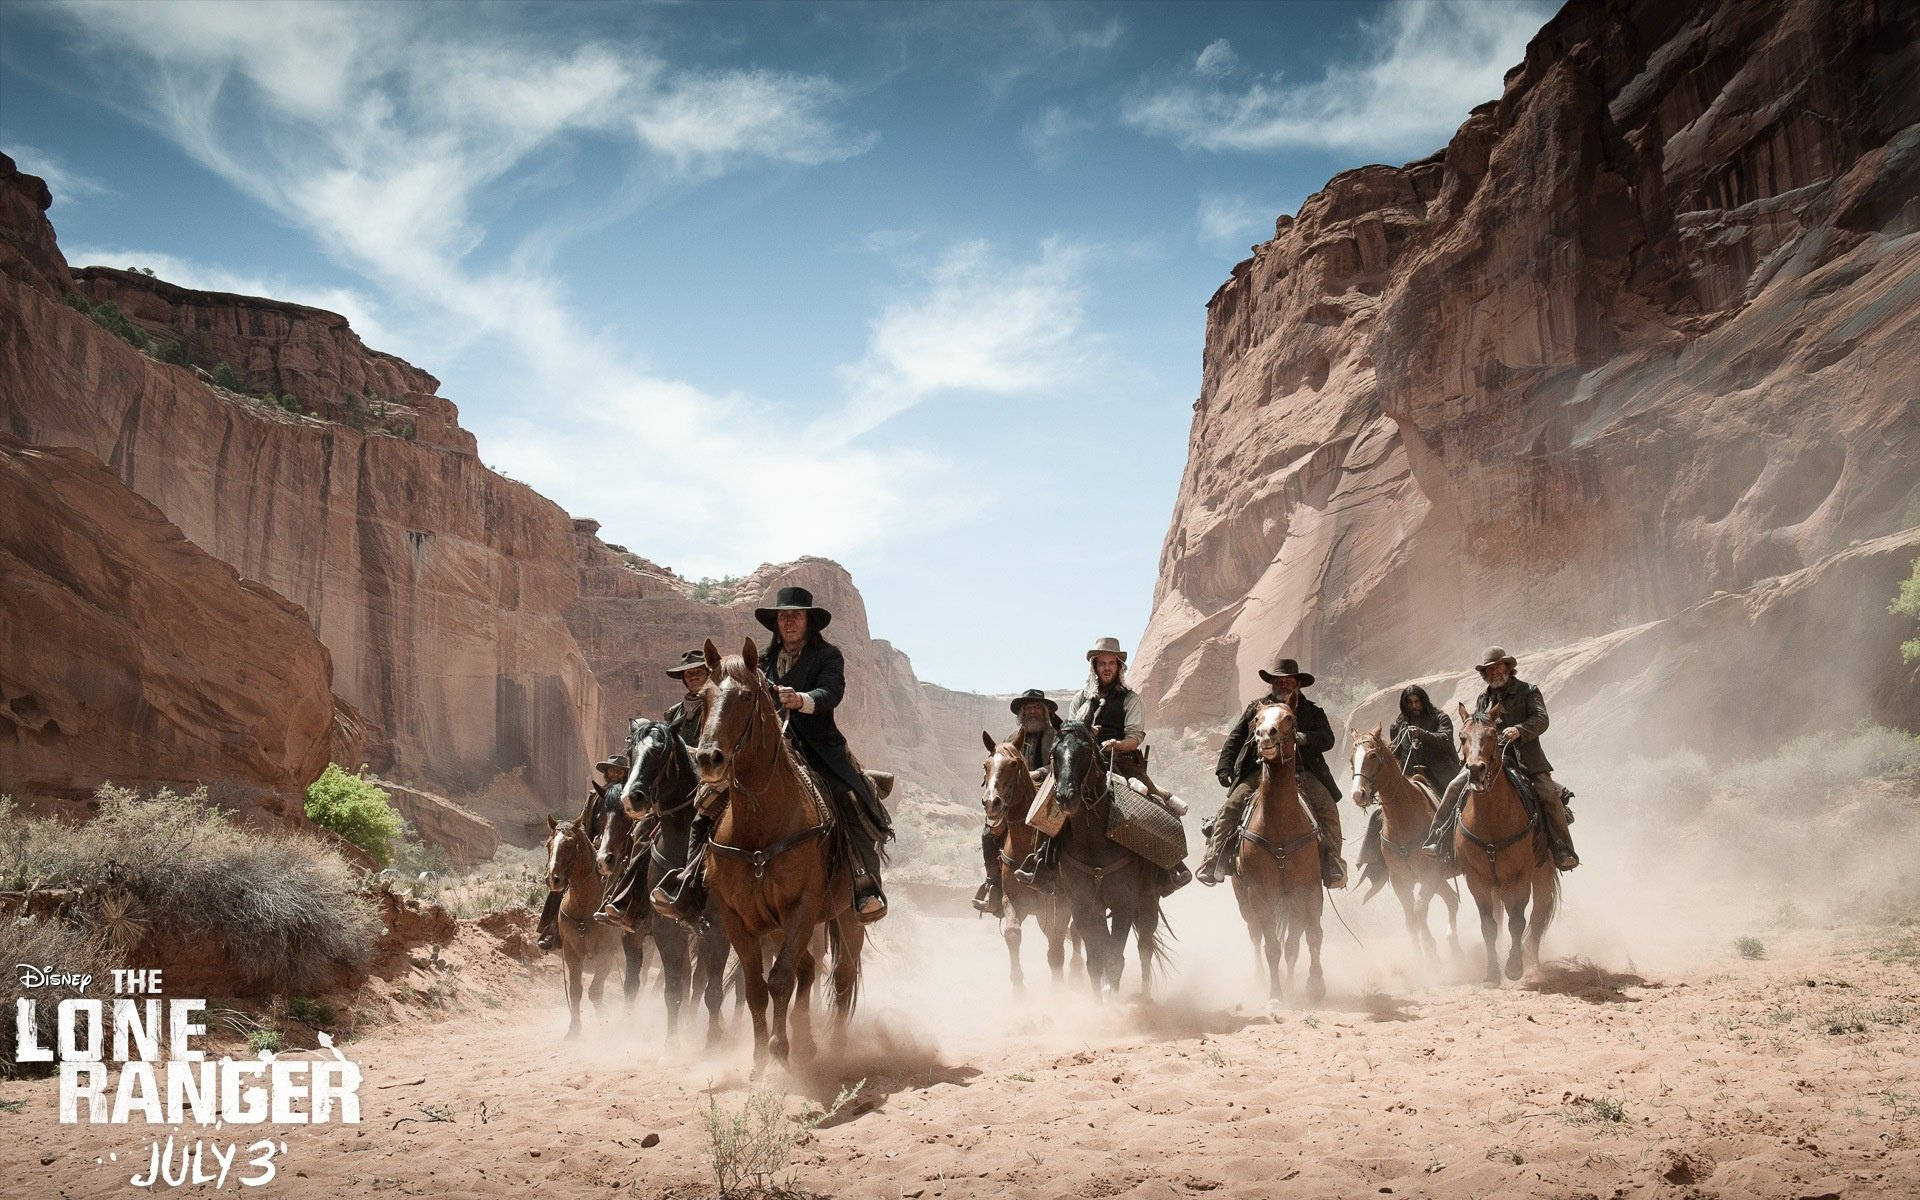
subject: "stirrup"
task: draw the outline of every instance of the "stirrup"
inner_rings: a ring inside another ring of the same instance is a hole
[[[628,933],[638,932],[638,921],[632,914],[609,904],[594,912],[593,920],[598,924],[620,929]]]
[[[990,881],[981,886],[976,892],[972,900],[972,907],[978,912],[998,917],[1004,914],[1004,904],[1001,887],[994,882]]]
[[[884,918],[888,911],[888,904],[883,892],[877,887],[863,896],[856,894],[854,901],[854,916],[863,924],[869,924]],[[878,901],[878,908],[868,907],[869,902]]]

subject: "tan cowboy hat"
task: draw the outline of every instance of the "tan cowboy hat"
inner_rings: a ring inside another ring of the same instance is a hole
[[[1118,639],[1114,637],[1102,637],[1097,640],[1093,647],[1086,652],[1086,658],[1091,662],[1097,655],[1108,654],[1117,656],[1122,663],[1126,662],[1128,656],[1126,651],[1122,649]]]
[[[706,670],[707,666],[705,661],[703,649],[691,649],[684,652],[680,663],[664,672],[669,676],[678,679],[689,671],[696,668]]]
[[[596,764],[595,769],[605,775],[610,769],[617,769],[621,771],[626,771],[630,769],[630,762],[625,754],[615,754]]]
[[[759,623],[771,631],[778,633],[776,614],[782,611],[803,611],[811,614],[811,629],[817,632],[827,627],[831,620],[831,612],[814,604],[810,591],[802,587],[789,586],[778,589],[773,606],[755,609],[755,616]]]
[[[1258,673],[1262,679],[1271,684],[1278,682],[1282,678],[1293,678],[1301,689],[1310,686],[1315,682],[1315,675],[1300,671],[1296,660],[1289,657],[1278,657],[1274,663],[1273,670],[1260,669]]]
[[[1512,670],[1517,669],[1517,659],[1499,646],[1493,646],[1486,649],[1475,669],[1484,676],[1487,669],[1496,663],[1504,662]]]

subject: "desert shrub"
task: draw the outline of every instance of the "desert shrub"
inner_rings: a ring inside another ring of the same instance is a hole
[[[1902,582],[1898,593],[1889,608],[1890,612],[1920,621],[1920,558],[1916,558],[1907,579]],[[1903,642],[1900,649],[1902,660],[1907,663],[1920,659],[1920,635]]]
[[[256,1054],[262,1051],[277,1052],[282,1048],[283,1040],[279,1031],[271,1029],[259,1029],[248,1035],[247,1042],[249,1050]]]
[[[337,1024],[337,1014],[329,1005],[304,997],[292,997],[288,1003],[288,1012],[294,1019],[315,1029],[333,1029]]]
[[[737,1196],[749,1191],[764,1192],[776,1187],[791,1191],[794,1176],[788,1169],[793,1151],[821,1124],[842,1109],[865,1084],[865,1080],[842,1089],[830,1106],[790,1118],[786,1111],[787,1095],[762,1088],[753,1088],[738,1112],[722,1109],[711,1095],[702,1117],[707,1139],[704,1149],[721,1196]]]
[[[160,361],[172,365],[187,365],[188,359],[183,346],[180,342],[173,340],[164,340],[155,345],[153,352]]]
[[[51,1064],[20,1064],[16,1062],[18,1000],[24,996],[36,1000],[41,1046],[51,1046],[54,1035],[53,1014],[60,1000],[85,996],[98,996],[109,991],[112,962],[103,934],[82,924],[61,919],[18,920],[7,914],[0,917],[0,1018],[0,1078],[51,1073]],[[30,990],[24,987],[18,963],[54,969],[64,975],[92,975],[92,984],[84,991],[67,985],[43,985]]]
[[[97,305],[92,304],[79,294],[69,291],[64,299],[67,304],[100,326],[137,349],[146,350],[151,349],[151,342],[147,335],[124,316],[112,301],[104,301]]]
[[[1751,960],[1757,960],[1765,958],[1766,954],[1764,943],[1758,938],[1750,936],[1743,936],[1735,939],[1734,946],[1737,953],[1743,958]]]
[[[108,784],[98,791],[99,815],[84,824],[21,817],[0,809],[0,888],[65,887],[86,889],[87,902],[75,907],[81,918],[124,951],[143,944],[219,945],[242,986],[257,991],[312,993],[321,989],[338,967],[358,968],[368,960],[379,925],[374,909],[360,896],[353,868],[308,836],[259,833],[237,827],[206,800],[204,790],[183,797],[163,789],[148,798]]]
[[[348,773],[337,764],[330,764],[307,790],[306,812],[309,819],[369,853],[383,866],[392,862],[403,831],[403,821],[390,804],[387,793],[366,777]]]
[[[700,602],[727,603],[732,599],[735,590],[744,581],[742,576],[727,575],[719,578],[703,577],[692,585],[692,597]]]
[[[214,385],[230,391],[240,391],[240,384],[236,374],[231,366],[223,361],[216,364],[210,372],[211,379]]]

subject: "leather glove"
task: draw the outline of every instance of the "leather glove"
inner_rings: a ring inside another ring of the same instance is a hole
[[[1236,781],[1233,772],[1229,769],[1224,769],[1216,772],[1216,779],[1222,787],[1232,787]]]
[[[1295,734],[1296,746],[1305,746],[1307,742],[1307,735],[1302,731],[1297,730]]]
[[[1507,746],[1520,739],[1522,732],[1518,727],[1509,727],[1500,731],[1498,735],[1498,741],[1501,746]]]

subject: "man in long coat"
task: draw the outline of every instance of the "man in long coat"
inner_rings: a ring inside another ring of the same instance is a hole
[[[1294,658],[1277,658],[1272,671],[1261,669],[1259,674],[1272,690],[1249,704],[1231,730],[1216,763],[1216,778],[1230,791],[1211,827],[1206,860],[1197,876],[1203,884],[1214,885],[1233,872],[1240,839],[1238,835],[1259,784],[1261,762],[1252,733],[1262,710],[1275,703],[1289,704],[1294,712],[1298,756],[1296,772],[1300,793],[1318,825],[1323,880],[1328,888],[1345,887],[1346,879],[1338,803],[1340,792],[1324,756],[1337,743],[1325,712],[1302,691],[1314,683],[1315,675],[1300,670]]]
[[[1404,687],[1399,700],[1399,714],[1389,730],[1388,741],[1392,752],[1407,778],[1423,777],[1437,797],[1458,772],[1460,764],[1450,718],[1434,707],[1426,690],[1416,683]],[[1384,881],[1387,869],[1381,848],[1384,814],[1380,807],[1373,808],[1356,862],[1364,879]]]
[[[1057,704],[1040,689],[1029,689],[1011,701],[1009,710],[1018,718],[1023,760],[1030,773],[1045,772],[1049,767],[1056,732],[1061,724]],[[998,917],[1004,913],[1000,864],[1000,838],[987,824],[982,827],[981,842],[986,879],[973,900],[973,906],[978,911]],[[1009,819],[1024,819],[1024,814],[1014,814]]]

